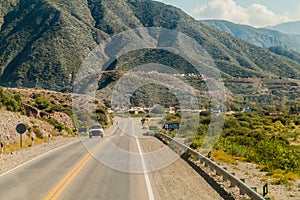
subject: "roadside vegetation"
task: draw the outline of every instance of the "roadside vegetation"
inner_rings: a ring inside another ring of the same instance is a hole
[[[261,166],[261,170],[267,171],[269,176],[276,178],[275,184],[285,183],[289,180],[300,179],[300,120],[298,115],[288,113],[275,116],[270,116],[257,112],[245,113],[247,112],[238,112],[230,115],[226,115],[224,127],[212,153],[212,157],[220,161],[227,162],[233,162],[236,160],[251,162],[259,164]],[[187,135],[186,141],[193,149],[201,150],[210,122],[211,116],[210,112],[202,112],[202,114],[198,117],[200,122],[198,131],[195,137],[191,138]],[[167,122],[175,122],[179,120],[179,113],[175,115],[168,114]],[[164,132],[175,137],[175,131],[166,131]],[[194,126],[198,126],[192,122],[190,122]]]

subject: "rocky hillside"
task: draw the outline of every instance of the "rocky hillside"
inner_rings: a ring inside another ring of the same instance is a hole
[[[54,129],[54,127],[50,124],[45,121],[32,117],[13,112],[2,110],[1,109],[0,122],[0,141],[6,145],[6,146],[10,146],[15,145],[15,143],[19,141],[19,135],[16,131],[16,127],[19,123],[23,123],[26,124],[29,129],[23,137],[24,143],[29,143],[31,139],[31,137],[38,138],[42,139],[41,136],[47,137],[50,133],[51,137],[59,136],[60,134],[58,130]]]
[[[42,139],[50,134],[53,136],[75,134],[73,121],[66,105],[61,102],[67,102],[64,94],[59,95],[57,92],[45,91],[17,89],[0,88],[0,107],[1,111],[0,118],[0,138],[1,142],[5,142],[7,145],[12,144],[18,139],[18,135],[15,129],[17,124],[22,123],[26,124],[28,129],[28,130],[23,138],[28,140],[33,137]],[[50,106],[52,106],[51,111]],[[56,100],[60,99],[60,101]]]
[[[75,129],[74,118],[72,112],[72,99],[71,94],[45,90],[9,88],[0,88],[0,108],[1,112],[0,117],[0,142],[4,142],[6,146],[14,145],[19,140],[19,136],[16,131],[16,125],[20,123],[26,124],[28,130],[24,137],[24,141],[30,142],[31,137],[37,138],[40,140],[47,138],[49,134],[54,137],[63,135],[74,136],[78,134],[78,125]],[[101,101],[98,101],[97,112],[97,118],[102,121],[98,121],[105,127],[109,124],[104,106],[102,106]],[[82,105],[84,106],[84,101]]]
[[[106,38],[110,36],[132,28],[143,27],[163,27],[181,32],[196,39],[208,52],[225,77],[279,76],[293,78],[300,78],[300,64],[284,56],[274,54],[268,50],[252,45],[223,32],[208,27],[195,20],[177,8],[149,0],[74,0],[70,1],[54,0],[38,0],[34,1],[28,0],[17,1],[7,0],[2,5],[4,18],[0,16],[3,22],[0,33],[0,81],[1,85],[13,87],[19,86],[66,91],[71,89],[73,79],[83,60],[94,47]],[[143,57],[134,60],[136,54],[126,56],[117,61],[116,67],[120,68],[132,61],[132,65],[143,62],[163,61],[167,63],[180,63],[182,67],[189,68],[186,63],[179,62],[179,58],[170,55],[167,60],[159,57],[161,52],[157,52],[150,56],[148,52],[136,52]]]

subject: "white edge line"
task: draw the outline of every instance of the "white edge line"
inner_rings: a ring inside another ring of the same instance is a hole
[[[3,173],[4,174],[0,174],[0,177],[4,176],[24,166],[46,155],[55,151],[63,148],[76,143],[76,142],[80,142],[81,141],[80,139],[73,142],[69,143],[68,143],[62,146],[51,150],[32,159],[21,164],[16,167],[15,167],[12,169]]]
[[[142,153],[139,141],[137,136],[135,136],[137,145],[138,147],[139,152],[141,160],[142,166],[144,173],[143,172],[147,188],[149,200],[154,200],[154,196],[150,181],[147,171],[144,158]]]

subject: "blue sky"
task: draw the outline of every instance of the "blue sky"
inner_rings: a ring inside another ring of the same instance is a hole
[[[197,19],[223,19],[231,21],[236,23],[245,24],[251,25],[256,27],[260,27],[273,25],[285,22],[294,21],[300,20],[300,0],[157,0],[165,3],[173,5],[180,8]]]

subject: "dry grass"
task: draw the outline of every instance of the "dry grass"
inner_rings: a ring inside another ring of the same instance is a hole
[[[216,150],[212,150],[212,158],[217,162],[230,163],[235,164],[237,160],[238,161],[243,162],[247,159],[243,158],[234,156],[224,152],[225,151]]]
[[[289,173],[285,174],[285,177],[289,180],[295,181],[296,180],[300,180],[300,175],[299,174],[295,174],[291,172],[287,172]]]
[[[263,178],[266,179],[271,178],[274,180],[271,183],[274,185],[278,185],[283,184],[288,186],[292,186],[294,185],[294,181],[299,180],[300,180],[300,175],[292,172],[286,172],[282,170],[278,169],[271,171],[267,173],[266,177]]]
[[[22,142],[22,146],[21,148],[20,141],[16,141],[9,145],[5,145],[4,148],[4,154],[8,154],[12,152],[20,151],[21,150],[26,149],[32,146],[32,143],[30,139],[24,137],[23,141]],[[48,141],[48,137],[44,137],[43,139],[39,138],[34,138],[34,145],[38,145],[49,142]],[[49,141],[53,141],[55,139],[51,137]]]

